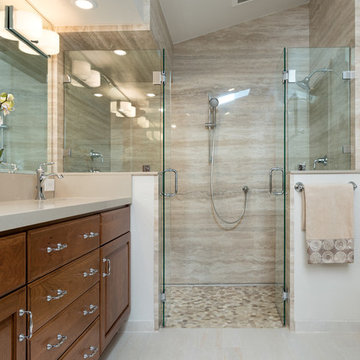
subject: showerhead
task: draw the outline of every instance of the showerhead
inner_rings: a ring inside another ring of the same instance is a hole
[[[309,84],[311,79],[314,74],[320,72],[325,73],[334,71],[332,69],[322,68],[318,69],[317,69],[312,72],[302,80],[301,81],[297,81],[296,84],[306,91],[310,91],[311,89],[310,84]]]
[[[209,104],[211,108],[216,108],[219,104],[219,100],[216,98],[212,98],[209,100]]]

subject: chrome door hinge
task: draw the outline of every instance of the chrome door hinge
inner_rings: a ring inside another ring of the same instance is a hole
[[[289,300],[289,293],[287,291],[283,291],[282,299],[284,303],[285,302]]]
[[[283,73],[283,83],[286,82],[292,83],[296,83],[296,70],[284,70]]]
[[[282,78],[283,82],[286,82],[288,80],[289,76],[289,75],[288,71],[283,71],[282,76],[283,74]]]
[[[153,85],[158,85],[165,84],[166,80],[166,74],[165,72],[155,71],[153,73]]]
[[[350,80],[355,79],[355,71],[343,71],[342,74],[342,79],[345,80]]]
[[[166,296],[165,292],[164,292],[160,294],[160,301],[163,303],[167,302],[166,301]]]

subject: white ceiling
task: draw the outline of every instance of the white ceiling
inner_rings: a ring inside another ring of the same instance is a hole
[[[167,23],[173,42],[177,43],[203,35],[247,21],[290,8],[299,6],[309,2],[309,0],[253,0],[233,7],[233,0],[160,0],[161,4]]]
[[[310,0],[250,0],[234,7],[233,0],[160,0],[161,4],[173,42],[177,43],[203,35],[247,21],[255,19],[273,13],[308,3]],[[92,10],[82,10],[73,5],[73,0],[25,0],[30,3],[55,26],[113,25],[142,24],[148,13],[148,0],[96,0],[98,6]]]
[[[144,22],[144,4],[146,0],[95,0],[97,3],[97,8],[90,10],[82,10],[73,5],[73,0],[26,0],[30,3],[45,17],[55,26],[72,26],[95,25],[113,25],[136,24],[140,24]]]

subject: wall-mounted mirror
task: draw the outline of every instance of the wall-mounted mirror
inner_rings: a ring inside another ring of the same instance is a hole
[[[161,71],[162,61],[161,51],[155,50],[133,50],[101,51],[92,50],[88,51],[65,51],[65,77],[68,81],[64,87],[64,115],[65,119],[64,148],[64,172],[140,172],[145,170],[144,165],[151,171],[159,171],[161,167],[162,111],[162,86],[153,84],[153,71]]]
[[[40,16],[32,6],[24,0],[0,1],[0,99],[2,103],[5,99],[2,93],[13,95],[7,99],[13,99],[14,105],[12,109],[0,111],[0,149],[4,149],[1,157],[0,172],[6,172],[13,170],[15,166],[20,173],[33,173],[40,163],[48,160],[48,83],[47,79],[48,69],[48,58],[38,55],[24,43],[11,35],[5,28],[5,6],[13,6],[15,22],[14,26],[23,34],[27,34],[26,27],[31,28],[36,28],[36,23],[32,17],[41,18],[41,30],[51,29],[52,25]],[[30,30],[29,40],[34,40]],[[32,23],[30,27],[26,23],[27,19]],[[6,164],[16,164],[11,166]]]

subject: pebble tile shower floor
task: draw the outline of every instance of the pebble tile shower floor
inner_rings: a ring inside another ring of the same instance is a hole
[[[275,305],[275,288],[272,286],[168,286],[166,292],[167,297],[166,306],[166,327],[191,328],[278,328],[282,327],[279,315]]]

